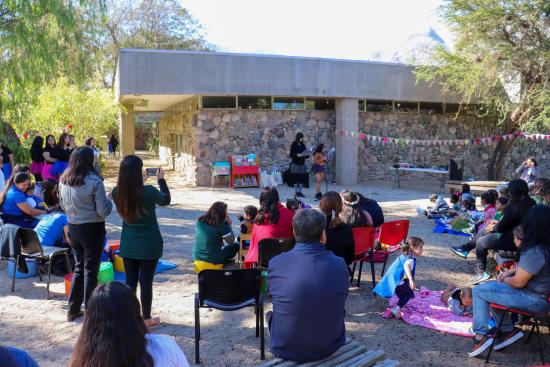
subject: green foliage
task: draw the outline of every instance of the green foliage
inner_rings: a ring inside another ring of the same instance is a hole
[[[119,106],[115,103],[113,94],[110,90],[95,88],[83,90],[71,84],[64,78],[60,78],[54,83],[46,85],[41,89],[36,102],[30,110],[30,118],[18,126],[19,134],[27,133],[47,135],[51,133],[57,136],[67,128],[67,126],[72,125],[71,134],[75,135],[78,144],[83,144],[86,137],[91,136],[98,138],[116,125]]]

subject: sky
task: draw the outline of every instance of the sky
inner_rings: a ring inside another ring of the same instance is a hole
[[[387,59],[393,54],[411,46],[411,37],[420,34],[428,34],[431,28],[449,45],[453,43],[448,28],[438,18],[437,9],[444,0],[278,0],[274,1],[256,0],[181,0],[182,5],[194,15],[205,28],[207,41],[215,46],[216,51],[319,57],[360,60],[373,59]]]

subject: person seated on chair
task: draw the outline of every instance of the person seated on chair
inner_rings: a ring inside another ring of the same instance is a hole
[[[235,237],[231,226],[232,222],[227,213],[227,204],[220,202],[214,202],[205,214],[198,218],[196,225],[195,244],[193,250],[193,260],[222,266],[235,257],[239,249],[239,244],[235,242]]]
[[[322,197],[320,203],[320,210],[325,214],[327,223],[325,228],[326,236],[326,240],[324,244],[326,250],[332,251],[337,256],[343,258],[348,266],[352,263],[355,258],[355,248],[352,227],[345,223],[343,223],[339,216],[342,210],[343,204],[340,194],[334,191],[328,191]]]
[[[31,184],[29,173],[23,172],[18,172],[13,178],[13,184],[5,186],[4,190],[0,194],[0,206],[2,210],[2,218],[5,223],[14,224],[24,228],[32,228],[39,222],[33,217],[46,214],[46,211],[30,207],[27,203],[28,196],[26,192]]]
[[[328,357],[345,344],[346,339],[344,322],[345,306],[349,285],[349,275],[347,267],[343,259],[324,249],[322,244],[325,240],[325,215],[314,209],[305,209],[296,213],[293,219],[293,227],[296,244],[294,248],[273,258],[269,263],[268,276],[268,292],[272,300],[273,312],[266,314],[271,338],[271,352],[279,358],[295,361],[300,363],[319,360]]]
[[[250,247],[245,259],[245,267],[250,267],[258,262],[258,251],[259,243],[262,239],[269,238],[286,238],[293,237],[292,226],[292,219],[294,215],[293,211],[285,207],[280,203],[279,194],[276,188],[267,187],[263,189],[260,195],[260,208],[256,217],[251,236]]]
[[[515,241],[515,245],[520,247],[519,263],[515,269],[499,274],[496,281],[489,281],[473,287],[473,327],[475,334],[473,350],[468,354],[472,357],[478,356],[494,344],[494,350],[500,350],[519,340],[524,334],[518,329],[514,329],[509,311],[502,322],[496,342],[495,335],[490,333],[489,322],[492,314],[499,325],[503,312],[490,308],[490,303],[495,303],[507,307],[521,309],[529,312],[547,314],[550,309],[550,305],[547,298],[550,293],[550,225],[550,207],[543,205],[537,205],[529,210],[522,223],[524,234],[522,241]]]
[[[343,207],[340,216],[341,220],[345,223],[351,225],[352,228],[359,227],[364,227],[373,226],[373,220],[370,214],[362,209],[360,206],[360,196],[355,192],[349,190],[345,190],[341,192]]]
[[[385,221],[383,211],[379,204],[375,200],[366,197],[360,193],[357,193],[360,199],[359,206],[364,212],[369,213],[372,218],[373,224],[374,227],[378,227],[382,225]]]
[[[240,228],[240,235],[246,234],[250,235],[252,232],[254,221],[257,215],[258,210],[255,206],[251,205],[244,206],[244,212],[242,216],[238,218],[241,223]],[[250,240],[243,240],[242,244],[244,249],[250,247]],[[241,241],[241,236],[236,239],[239,244]]]

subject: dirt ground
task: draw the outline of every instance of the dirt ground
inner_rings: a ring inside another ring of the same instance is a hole
[[[163,324],[153,332],[173,336],[184,351],[190,362],[194,361],[193,299],[198,286],[192,264],[192,252],[195,220],[215,200],[227,201],[235,225],[243,207],[248,204],[257,204],[259,189],[236,190],[183,187],[174,174],[169,172],[168,181],[172,194],[172,203],[169,207],[157,209],[157,213],[165,243],[163,258],[179,265],[176,269],[156,275],[154,285],[153,314],[161,318]],[[28,351],[41,366],[65,366],[81,327],[81,321],[74,323],[66,322],[67,305],[62,277],[52,277],[50,300],[45,300],[46,284],[37,278],[16,280],[16,293],[10,293],[10,280],[7,275],[8,261],[0,261],[0,344],[21,348]],[[400,360],[403,366],[484,366],[483,360],[469,358],[466,353],[473,345],[470,338],[442,334],[395,320],[384,320],[379,314],[386,306],[386,300],[373,298],[370,282],[370,269],[364,269],[361,287],[351,287],[347,303],[346,329],[347,337],[365,345],[370,349],[384,349],[387,358]],[[451,255],[447,247],[463,242],[463,237],[432,233],[433,222],[416,216],[415,208],[427,205],[429,193],[437,191],[437,185],[404,179],[401,189],[392,190],[390,182],[368,182],[353,188],[378,201],[384,209],[386,220],[407,219],[411,221],[410,234],[423,238],[426,243],[424,254],[418,261],[417,284],[433,289],[443,289],[448,283],[465,284],[473,272],[474,266],[473,258],[463,260]],[[259,340],[254,337],[254,315],[251,309],[229,312],[201,309],[201,358],[204,366],[254,366],[260,363]],[[534,339],[529,345],[521,343],[493,354],[492,360],[504,366],[529,366],[539,362]],[[119,239],[122,221],[114,211],[108,218],[108,238]],[[106,171],[106,186],[112,187],[116,161],[111,159]],[[313,188],[305,191],[308,203],[315,205]],[[282,201],[292,193],[288,187],[280,187]],[[146,166],[159,164],[149,157]],[[341,187],[331,185],[330,189],[340,191]],[[267,350],[267,359],[274,358]],[[267,347],[270,339],[266,331]]]

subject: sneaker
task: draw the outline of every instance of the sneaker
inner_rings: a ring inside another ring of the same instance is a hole
[[[78,312],[73,314],[72,313],[68,313],[67,316],[67,320],[68,322],[72,322],[76,320],[78,318],[83,316],[84,314],[84,312],[82,310]]]
[[[516,328],[513,328],[515,329],[511,331],[506,333],[502,333],[502,337],[500,338],[499,339],[498,343],[494,345],[494,350],[499,350],[504,348],[512,344],[521,339],[524,335],[524,333],[520,330]]]
[[[323,193],[319,192],[315,195],[316,200],[321,200],[322,196],[322,194]]]
[[[486,281],[491,278],[491,275],[489,273],[485,272],[484,273],[475,275],[470,281],[470,284],[475,285],[480,283]]]
[[[401,310],[399,306],[394,306],[391,310],[392,315],[397,319],[401,319]]]
[[[471,357],[476,357],[483,353],[485,351],[493,344],[494,340],[493,336],[491,335],[485,335],[479,340],[474,339],[474,346],[472,351],[467,354]]]
[[[460,247],[450,247],[450,251],[454,254],[462,258],[467,258],[469,253],[470,252],[463,249]]]

